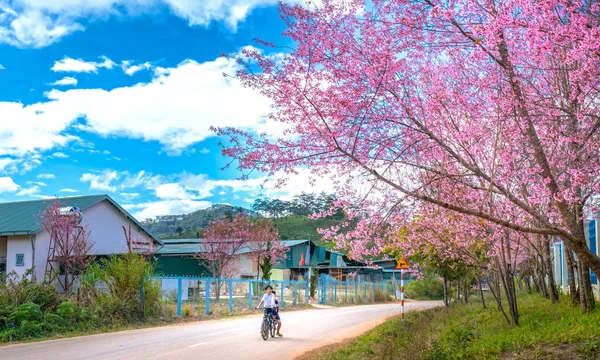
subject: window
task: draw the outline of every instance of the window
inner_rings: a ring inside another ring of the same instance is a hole
[[[16,266],[24,266],[24,254],[22,253],[20,254],[16,254]]]

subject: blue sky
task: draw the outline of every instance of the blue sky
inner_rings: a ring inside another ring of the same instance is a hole
[[[166,214],[187,213],[219,202],[247,206],[259,195],[288,198],[301,191],[331,191],[329,181],[319,180],[314,188],[308,185],[309,172],[303,171],[284,188],[276,188],[274,179],[266,179],[259,174],[253,179],[241,181],[235,169],[221,171],[227,160],[221,157],[215,138],[208,127],[229,125],[277,136],[282,129],[265,119],[271,103],[259,94],[221,75],[235,72],[238,66],[234,61],[219,56],[224,53],[236,53],[259,38],[281,45],[293,46],[280,35],[284,28],[274,0],[52,0],[0,0],[0,201],[30,200],[50,197],[108,193],[140,219]]]

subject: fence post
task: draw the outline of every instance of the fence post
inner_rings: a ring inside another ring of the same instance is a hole
[[[248,303],[249,309],[252,309],[252,281],[249,281],[248,284]]]
[[[362,284],[364,284],[364,302],[366,305],[367,301],[367,284],[366,282]]]
[[[347,281],[343,284],[345,284],[345,302],[347,305],[348,301],[348,283]]]
[[[375,283],[371,283],[371,288],[372,298],[372,302],[376,302],[375,291]]]
[[[358,283],[356,280],[354,283],[354,297],[353,301],[355,304],[359,302],[357,302],[358,290]]]
[[[284,308],[285,304],[284,295],[284,282],[279,283],[281,284],[280,289],[281,287],[281,308]]]
[[[206,283],[206,314],[207,316],[210,315],[210,281],[209,279]],[[216,290],[218,291],[218,286]]]
[[[142,307],[143,313],[143,317],[145,317],[145,307],[144,290],[144,284],[146,279],[145,276],[142,280],[140,291],[140,299]]]
[[[229,283],[229,303],[230,313],[234,312],[233,311],[233,282],[230,278]]]
[[[177,279],[177,316],[180,317],[182,316],[182,279],[183,278],[179,277]]]
[[[296,306],[297,304],[297,299],[296,288],[296,284],[294,281],[293,286],[293,296],[294,294],[293,306]]]
[[[333,302],[336,303],[337,303],[337,289],[338,285],[337,281],[335,281],[333,282],[334,288],[334,293]]]

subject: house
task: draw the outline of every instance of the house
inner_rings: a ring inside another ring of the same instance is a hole
[[[563,241],[556,241],[552,246],[551,251],[553,263],[553,268],[554,280],[556,283],[563,291],[568,292],[571,279],[569,279],[567,265],[566,250]],[[584,221],[584,232],[587,245],[591,252],[597,255],[600,255],[600,245],[598,240],[600,235],[600,225],[598,219],[588,219]],[[597,297],[600,297],[600,289],[598,285],[598,277],[590,269],[590,278],[592,286]],[[578,274],[575,274],[576,281]]]
[[[49,250],[50,236],[40,225],[40,217],[46,207],[52,204],[56,199],[0,203],[0,261],[1,265],[0,270],[7,272],[15,271],[20,277],[29,269],[33,269],[35,277],[39,282],[44,279]],[[80,209],[82,216],[81,226],[87,227],[94,242],[91,255],[106,255],[126,253],[128,248],[123,228],[131,229],[132,236],[139,242],[144,243],[151,247],[158,247],[163,243],[152,234],[107,194],[82,196],[58,198],[62,206]]]

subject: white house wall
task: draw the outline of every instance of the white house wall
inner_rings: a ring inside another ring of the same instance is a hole
[[[106,200],[105,200],[88,208],[83,211],[83,217],[82,226],[86,226],[90,232],[91,238],[94,243],[92,253],[96,255],[104,255],[125,253],[128,251],[127,244],[123,231],[122,226],[128,227],[131,223],[132,234],[140,240],[152,243],[153,241],[142,229],[138,230],[138,226],[130,220],[115,207]],[[50,237],[46,231],[42,231],[36,235],[36,255],[35,259],[36,265],[36,275],[39,281],[44,278]],[[28,252],[25,257],[26,261],[26,265],[23,270],[31,267],[31,244],[28,237],[23,237],[24,241],[17,241],[18,248],[24,250],[28,246]],[[7,258],[7,271],[10,271],[9,264],[9,259],[14,265],[15,259]],[[15,237],[9,237],[9,249]],[[26,246],[20,243],[28,243]]]
[[[7,273],[15,271],[20,278],[24,273],[25,273],[27,269],[32,268],[32,250],[30,238],[27,236],[9,236],[7,244],[7,258],[6,269]],[[16,258],[17,254],[24,254],[24,266],[16,266]]]

